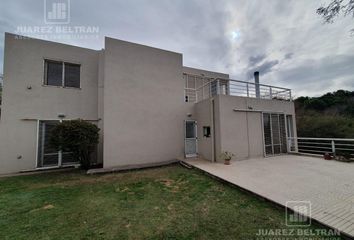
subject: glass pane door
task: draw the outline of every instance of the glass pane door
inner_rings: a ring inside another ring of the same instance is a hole
[[[196,121],[192,120],[186,120],[185,123],[185,156],[188,157],[193,157],[197,156],[197,125]]]
[[[52,135],[51,132],[54,127],[60,122],[52,119],[48,121],[39,121],[38,138],[38,153],[37,166],[38,168],[45,167],[53,167],[65,165],[78,164],[73,157],[72,153],[67,151],[56,151],[50,144],[50,139]]]
[[[268,113],[263,113],[263,125],[264,139],[264,143],[265,155],[267,156],[272,155],[276,155],[287,152],[286,134],[285,119],[284,114]]]
[[[39,124],[39,129],[38,134],[39,132],[38,141],[38,158],[37,167],[43,167],[58,166],[59,162],[59,152],[54,149],[49,143],[51,135],[51,131],[55,125],[59,123],[59,121],[40,121]]]

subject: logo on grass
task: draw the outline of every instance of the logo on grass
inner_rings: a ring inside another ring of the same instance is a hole
[[[70,0],[44,0],[44,20],[46,24],[68,24],[70,21]]]
[[[302,226],[306,227],[311,225],[311,202],[309,201],[287,201],[286,204],[286,212],[285,216],[286,220],[286,226],[296,226],[298,227]]]

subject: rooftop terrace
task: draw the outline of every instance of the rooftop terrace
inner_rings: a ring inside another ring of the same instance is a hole
[[[247,97],[251,98],[270,99],[290,101],[292,100],[291,89],[274,86],[269,85],[243,81],[223,78],[210,78],[197,75],[184,74],[185,86],[185,102],[193,102],[197,103],[203,100],[219,94],[224,95]]]

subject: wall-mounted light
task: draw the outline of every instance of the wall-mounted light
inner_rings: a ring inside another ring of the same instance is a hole
[[[192,117],[192,114],[191,113],[187,113],[187,117]]]
[[[63,113],[58,113],[58,118],[65,118],[67,116]]]
[[[30,86],[29,84],[27,87],[28,90],[31,90],[32,88],[31,84]]]

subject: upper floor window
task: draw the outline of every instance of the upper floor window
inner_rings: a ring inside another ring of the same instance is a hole
[[[56,86],[67,87],[80,88],[80,65],[76,64],[58,61],[49,60],[45,60],[45,66],[44,83],[45,85]]]

